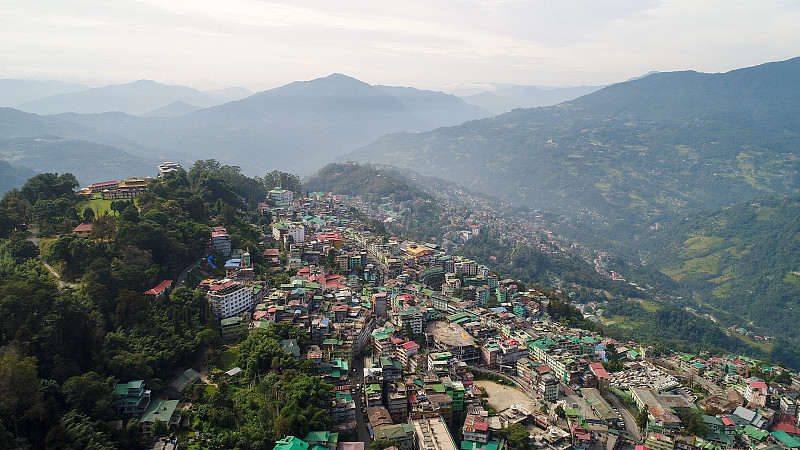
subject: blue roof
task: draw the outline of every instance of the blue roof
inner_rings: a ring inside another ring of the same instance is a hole
[[[501,306],[501,307],[490,308],[490,310],[494,311],[495,312],[502,313],[506,313],[507,312],[506,308]]]

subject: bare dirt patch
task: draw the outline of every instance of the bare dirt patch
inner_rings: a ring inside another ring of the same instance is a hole
[[[521,405],[531,411],[535,411],[539,409],[536,402],[528,397],[523,391],[516,387],[511,387],[502,385],[486,380],[481,380],[474,383],[488,394],[488,405],[498,412],[508,408],[513,404]]]

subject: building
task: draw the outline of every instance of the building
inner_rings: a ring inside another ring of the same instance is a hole
[[[269,198],[279,203],[288,204],[293,201],[293,192],[291,191],[279,188],[275,188],[269,191]]]
[[[288,436],[276,442],[274,450],[309,450],[309,444],[298,438],[294,436]]]
[[[303,243],[305,240],[305,227],[301,224],[293,223],[288,226],[288,234],[291,238],[293,243]]]
[[[217,319],[225,319],[250,310],[254,307],[252,291],[252,287],[228,279],[224,279],[210,285],[207,295],[208,300]]]
[[[159,284],[143,293],[144,295],[152,297],[154,299],[160,298],[164,296],[172,286],[173,280],[162,280]]]
[[[401,445],[408,450],[414,449],[414,438],[415,436],[413,424],[403,423],[398,424],[377,426],[374,430],[374,436],[375,440],[382,439],[389,439]]]
[[[102,199],[127,199],[136,198],[142,192],[146,191],[147,187],[147,180],[143,178],[133,177],[119,182],[115,189],[102,189]]]
[[[99,193],[105,190],[115,190],[119,185],[119,181],[107,181],[105,182],[94,183],[89,185],[84,189],[89,189],[93,193]]]
[[[151,396],[151,391],[144,389],[145,384],[143,380],[136,380],[126,383],[116,384],[115,391],[117,402],[117,411],[123,415],[136,416],[142,415],[149,405]]]
[[[551,403],[555,403],[558,399],[558,382],[553,376],[547,375],[540,378],[537,387],[540,394],[542,394],[545,400]]]
[[[387,293],[385,292],[373,293],[371,299],[373,312],[377,317],[384,318],[388,317],[387,308],[388,304]]]
[[[440,416],[433,418],[425,418],[415,419],[411,421],[411,425],[413,425],[418,446],[421,450],[459,450],[449,432],[448,428],[444,420]]]
[[[212,230],[212,241],[211,239],[212,248],[214,251],[222,253],[226,257],[230,255],[232,250],[230,237],[224,227],[213,227]]]
[[[241,339],[245,330],[243,326],[244,322],[240,316],[234,316],[220,320],[222,340],[228,342],[235,342]]]
[[[73,229],[73,233],[76,237],[81,238],[88,238],[93,228],[92,223],[81,223]]]
[[[479,415],[467,414],[462,430],[463,436],[463,440],[466,441],[476,442],[480,444],[487,444],[490,436],[489,423],[485,421],[485,418]]]
[[[766,401],[768,388],[765,382],[760,380],[748,380],[745,393],[745,398],[748,402],[748,408],[761,407],[766,407]]]
[[[143,432],[148,433],[153,424],[157,420],[165,423],[170,428],[178,425],[181,418],[181,413],[176,410],[179,400],[157,400],[149,405],[142,415],[139,422],[142,426]]]
[[[165,174],[175,172],[183,168],[178,164],[173,162],[165,162],[157,166],[158,172],[158,177],[163,178]]]

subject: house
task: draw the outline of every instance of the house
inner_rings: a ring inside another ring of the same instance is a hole
[[[178,425],[181,418],[181,412],[176,410],[179,400],[163,400],[163,399],[151,403],[142,415],[139,423],[142,425],[143,432],[148,433],[153,424],[158,420],[167,424],[170,428]]]
[[[116,385],[115,390],[117,401],[117,411],[124,415],[135,416],[139,416],[146,410],[150,403],[151,391],[143,389],[145,385],[144,380],[135,380],[127,383],[121,383]]]
[[[298,438],[294,436],[288,436],[276,442],[274,450],[309,450],[309,444]]]
[[[745,394],[745,398],[748,402],[748,408],[761,407],[766,407],[766,402],[768,387],[764,381],[758,380],[747,380],[747,384]]]
[[[73,233],[76,237],[81,238],[88,238],[93,228],[92,223],[81,223],[73,229]]]
[[[231,251],[231,241],[226,229],[223,227],[212,227],[212,236],[211,241],[213,250],[221,253],[226,257],[230,255]]]
[[[190,368],[180,374],[168,384],[165,387],[165,391],[173,398],[179,398],[188,387],[200,380],[200,374],[196,371]]]
[[[162,280],[159,284],[143,293],[144,295],[149,296],[153,299],[160,298],[165,295],[172,286],[173,280]]]
[[[158,172],[158,177],[163,178],[165,174],[175,172],[183,168],[179,164],[172,162],[165,162],[157,166]]]

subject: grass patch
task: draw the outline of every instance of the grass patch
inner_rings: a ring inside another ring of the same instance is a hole
[[[758,211],[757,220],[762,221],[772,220],[771,219],[777,210],[777,208],[769,207],[761,207]]]
[[[796,286],[800,287],[800,277],[792,272],[788,272],[783,279],[784,282],[792,284]]]
[[[687,256],[695,256],[706,253],[713,247],[725,242],[723,238],[715,236],[696,236],[686,240],[684,243],[684,248],[681,253]]]
[[[99,197],[94,197],[84,204],[80,205],[79,209],[81,213],[86,207],[90,207],[94,211],[96,216],[103,214],[111,214],[112,212],[110,207],[112,200],[105,200]],[[138,208],[138,198],[132,199]],[[125,200],[131,200],[130,198]]]
[[[656,303],[641,299],[640,298],[639,302],[642,307],[645,311],[651,312],[655,312],[659,310],[661,308]]]
[[[214,385],[205,385],[204,387],[205,391],[205,395],[208,396],[212,395],[217,391],[217,387]]]
[[[711,291],[713,295],[718,298],[729,298],[732,288],[732,284],[729,282],[725,282]]]
[[[642,325],[643,322],[634,321],[629,318],[622,316],[612,316],[612,320],[615,325],[620,328],[627,329],[633,329]]]
[[[680,281],[688,275],[706,273],[704,274],[717,275],[719,268],[720,256],[715,254],[714,254],[692,259],[685,261],[680,269],[666,270],[663,272],[676,281]]]
[[[228,348],[220,354],[219,363],[218,367],[224,372],[229,370],[233,368],[238,357],[240,352],[238,348]]]

